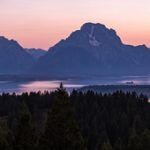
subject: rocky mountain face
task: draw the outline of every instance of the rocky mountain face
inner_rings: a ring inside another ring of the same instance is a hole
[[[128,45],[123,44],[120,38],[117,34],[115,30],[109,29],[104,25],[91,23],[86,23],[78,30],[70,34],[70,36],[64,40],[62,40],[53,47],[47,52],[40,49],[25,49],[20,46],[17,42],[13,40],[9,40],[4,37],[0,37],[0,74],[20,74],[25,73],[31,75],[31,74],[48,76],[57,77],[80,77],[108,75],[143,75],[150,74],[150,49],[143,45],[136,46]]]
[[[17,74],[26,72],[34,63],[34,61],[33,57],[24,50],[17,42],[13,40],[9,40],[4,37],[0,37],[0,74]]]
[[[39,60],[38,59],[46,54],[46,50],[40,49],[30,48],[32,49],[25,49],[27,53],[28,52],[35,60]]]
[[[149,70],[150,62],[150,50],[144,45],[137,46],[127,45],[123,44],[120,38],[117,34],[114,29],[109,29],[105,26],[101,24],[85,23],[81,28],[81,29],[74,32],[66,39],[62,40],[48,51],[47,54],[40,58],[36,64],[32,69],[32,73],[41,74],[45,74],[53,76],[67,76],[65,77],[74,76],[89,76],[110,75],[137,75],[146,74],[150,73],[150,68]]]

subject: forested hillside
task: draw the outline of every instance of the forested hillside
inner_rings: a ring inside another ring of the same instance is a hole
[[[112,94],[96,94],[90,91],[85,93],[74,91],[69,94],[66,92],[62,85],[55,92],[35,93],[24,93],[21,95],[11,94],[4,94],[0,95],[0,150],[146,150],[150,149],[150,105],[147,98],[142,94],[139,96],[134,93],[125,93],[118,91]]]

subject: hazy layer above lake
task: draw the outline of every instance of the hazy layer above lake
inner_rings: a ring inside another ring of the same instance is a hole
[[[65,88],[69,91],[73,89],[77,89],[83,87],[83,86],[94,85],[125,85],[129,82],[131,82],[135,85],[149,85],[150,83],[150,76],[124,76],[120,77],[102,77],[84,78],[65,79],[57,80],[33,80],[25,80],[13,78],[11,76],[10,80],[8,77],[7,80],[0,79],[0,93],[4,93],[2,92],[8,93],[6,92],[12,93],[14,92],[19,93],[26,92],[30,92],[35,91],[33,92],[42,91],[40,92],[48,91],[52,91],[59,87],[59,85],[62,81],[63,83]]]

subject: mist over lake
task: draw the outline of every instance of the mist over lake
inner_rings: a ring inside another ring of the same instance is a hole
[[[121,77],[102,77],[82,78],[73,78],[57,79],[52,79],[32,80],[22,79],[16,80],[16,78],[8,78],[2,81],[1,79],[0,82],[0,93],[11,93],[16,92],[14,93],[20,94],[24,92],[35,92],[42,91],[40,92],[49,91],[53,91],[58,88],[61,82],[63,83],[66,90],[70,92],[71,91],[74,89],[78,89],[77,90],[84,87],[97,85],[99,86],[99,90],[98,91],[103,93],[106,92],[113,92],[117,90],[124,90],[125,92],[130,91],[135,91],[138,93],[142,93],[148,95],[149,98],[150,96],[150,76],[123,76]],[[88,89],[91,90],[96,90],[94,89]]]

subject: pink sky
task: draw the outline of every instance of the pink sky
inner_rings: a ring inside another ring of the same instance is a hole
[[[13,0],[0,0],[0,35],[5,36],[10,39],[15,39],[24,47],[32,48],[31,47],[47,49],[55,44],[60,40],[67,37],[71,32],[80,28],[83,23],[88,22],[100,23],[104,24],[109,28],[115,29],[122,40],[125,43],[136,45],[141,44],[146,44],[149,48],[150,46],[150,0],[74,0]]]

